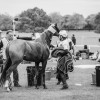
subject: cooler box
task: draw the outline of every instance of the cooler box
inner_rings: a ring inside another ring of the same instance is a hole
[[[88,59],[90,57],[85,53],[81,53],[82,60],[83,59]]]

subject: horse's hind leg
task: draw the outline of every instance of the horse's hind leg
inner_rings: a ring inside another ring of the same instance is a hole
[[[47,60],[43,62],[42,63],[42,71],[43,81],[43,85],[44,89],[47,89],[47,87],[45,83],[45,69],[47,64]]]
[[[9,91],[10,90],[10,85],[12,84],[9,84],[9,79],[11,83],[11,80],[10,76],[12,72],[15,68],[18,68],[16,67],[20,64],[18,63],[14,63],[16,64],[12,64],[6,72],[6,80],[5,84],[6,82],[5,86],[8,90]],[[9,88],[9,89],[8,89],[8,88]]]

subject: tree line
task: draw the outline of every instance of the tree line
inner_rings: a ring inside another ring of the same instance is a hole
[[[37,7],[34,7],[36,8],[25,10],[27,11],[20,12],[22,13],[18,15],[13,18],[13,17],[6,14],[0,14],[0,30],[5,31],[11,29],[13,29],[13,24],[15,24],[16,28],[16,31],[29,33],[30,32],[34,33],[37,32],[43,32],[50,24],[51,23],[57,23],[59,28],[61,29],[70,30],[95,30],[95,32],[100,33],[100,12],[96,14],[92,14],[90,15],[86,18],[84,18],[84,16],[80,14],[76,13],[72,15],[69,15],[61,16],[60,13],[56,12],[52,13],[48,15],[47,14],[44,10]],[[14,19],[14,23],[13,22]]]

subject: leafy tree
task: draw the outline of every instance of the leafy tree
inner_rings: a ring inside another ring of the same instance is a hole
[[[0,30],[4,30],[4,31],[12,29],[12,17],[11,16],[2,14],[1,16],[0,14]]]
[[[94,14],[89,15],[86,19],[86,21],[87,23],[84,28],[90,30],[96,29],[95,28],[95,21],[94,23],[96,15]]]
[[[72,15],[67,15],[63,16],[63,17],[61,21],[62,30],[63,29],[68,29],[69,31],[70,27],[68,24],[69,20],[71,16]]]
[[[97,33],[100,33],[100,13],[98,13],[95,18],[95,22],[96,30]]]
[[[51,13],[49,16],[51,17],[52,23],[57,23],[58,26],[61,30],[62,25],[61,27],[62,18],[63,18],[59,12],[53,12],[55,13]]]
[[[19,23],[17,25],[17,29],[22,32],[41,32],[50,25],[51,21],[51,18],[46,14],[47,13],[43,11],[43,10],[36,7],[33,9],[29,9],[26,11],[22,12],[19,16]]]
[[[69,19],[67,23],[67,26],[71,27],[69,28],[78,29],[83,29],[83,27],[84,27],[86,23],[84,18],[83,15],[77,14],[73,14],[75,15],[72,15]]]
[[[59,23],[61,18],[63,17],[59,14],[61,13],[55,12],[53,14],[52,12],[49,16],[51,17],[52,21],[52,23]]]

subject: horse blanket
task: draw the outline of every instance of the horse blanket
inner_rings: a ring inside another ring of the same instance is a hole
[[[74,70],[73,64],[73,60],[72,56],[70,52],[67,52],[65,55],[65,50],[62,48],[56,47],[58,48],[56,48],[52,51],[51,56],[57,58],[58,57],[57,65],[57,69],[58,69],[65,74],[67,74],[68,71],[71,72]]]

